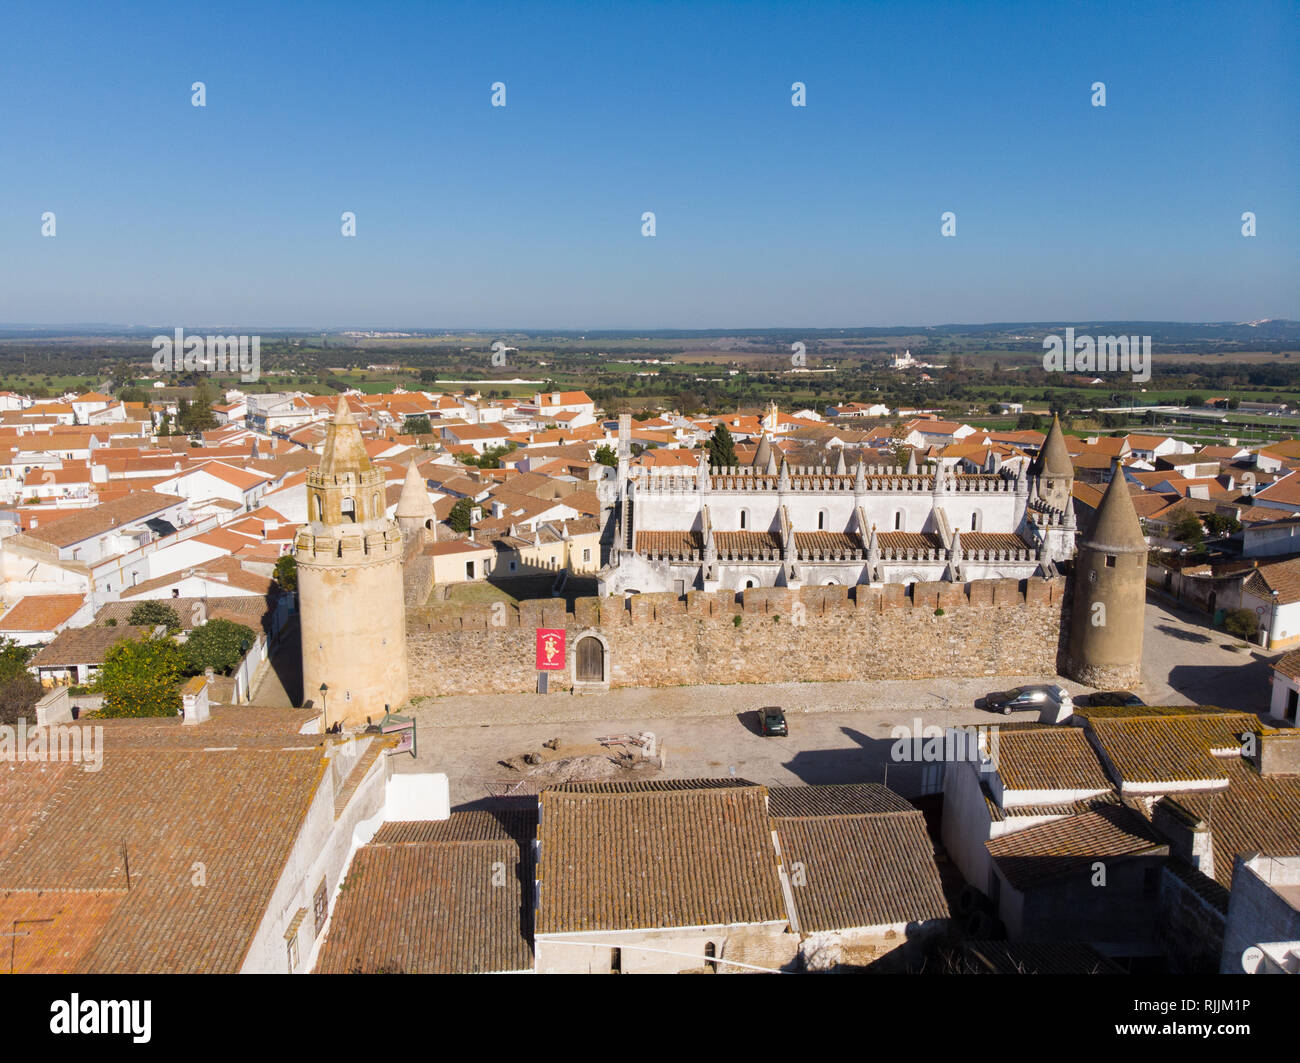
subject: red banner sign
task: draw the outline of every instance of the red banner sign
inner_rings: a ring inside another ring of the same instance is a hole
[[[565,639],[566,633],[564,629],[546,629],[538,628],[536,632],[536,669],[544,671],[563,670],[565,666]]]

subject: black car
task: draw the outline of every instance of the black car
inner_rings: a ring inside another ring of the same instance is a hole
[[[761,708],[758,713],[761,733],[765,736],[788,736],[787,722],[783,712],[779,707],[772,706]]]
[[[1022,711],[1041,711],[1045,708],[1054,705],[1072,712],[1073,704],[1070,694],[1061,687],[1054,685],[1032,685],[1014,688],[1010,690],[990,693],[984,700],[984,707],[989,711],[1005,714]]]
[[[1142,706],[1146,703],[1130,691],[1106,691],[1094,693],[1088,696],[1088,706],[1114,706],[1121,707]]]

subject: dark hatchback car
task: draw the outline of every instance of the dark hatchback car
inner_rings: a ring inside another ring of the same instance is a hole
[[[763,736],[783,736],[788,737],[787,721],[782,710],[778,707],[771,706],[762,708],[758,712],[760,729]]]
[[[1111,706],[1122,707],[1142,706],[1146,703],[1130,691],[1112,691],[1108,692],[1102,691],[1087,696],[1087,705],[1099,707]]]

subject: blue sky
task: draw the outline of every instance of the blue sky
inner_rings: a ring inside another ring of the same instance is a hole
[[[1232,320],[1300,315],[1300,4],[561,3],[59,4],[8,0],[0,8],[0,322],[356,327],[714,328],[878,325],[1073,319]],[[357,212],[357,237],[340,236],[342,211]],[[940,214],[956,212],[957,236],[940,237]],[[791,107],[792,82],[807,84],[807,108]],[[57,236],[41,237],[41,212],[56,212]],[[506,82],[507,107],[489,106],[494,81]],[[1242,237],[1240,215],[1255,211],[1259,235]],[[1106,82],[1107,107],[1090,105],[1092,82]],[[207,107],[191,107],[191,83],[206,83]],[[642,211],[656,212],[657,236],[641,236]]]

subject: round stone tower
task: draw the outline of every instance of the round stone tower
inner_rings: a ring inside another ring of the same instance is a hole
[[[401,532],[395,522],[386,518],[385,475],[371,464],[359,429],[342,396],[329,429],[319,467],[307,473],[308,522],[296,539],[304,698],[323,708],[327,726],[364,724],[368,716],[377,723],[388,707],[395,712],[408,698]]]
[[[1099,505],[1091,531],[1080,539],[1075,559],[1072,604],[1066,673],[1078,681],[1098,688],[1130,688],[1140,682],[1144,623],[1147,547],[1123,472],[1116,463],[1113,467],[1110,482]]]

